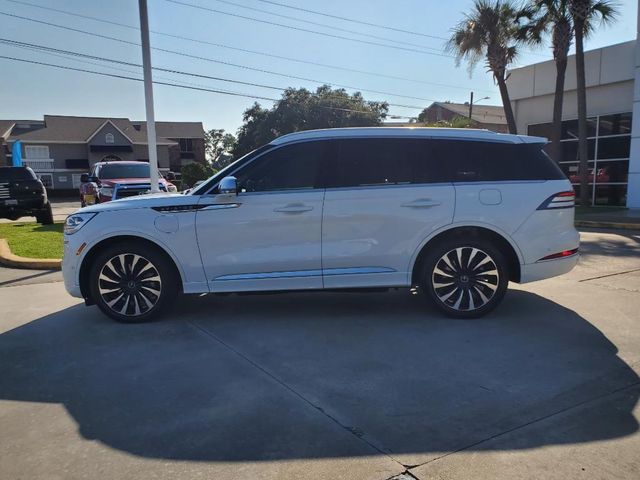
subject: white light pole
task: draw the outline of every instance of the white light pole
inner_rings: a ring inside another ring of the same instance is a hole
[[[148,19],[147,4],[147,0],[139,0],[139,8],[142,50],[143,64],[143,75],[144,83],[147,130],[151,193],[160,193],[159,184],[156,132],[155,127],[153,96],[152,75]]]

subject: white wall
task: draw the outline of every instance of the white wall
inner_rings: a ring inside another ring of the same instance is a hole
[[[587,88],[588,116],[627,112],[632,110],[634,90],[634,84],[632,80],[618,83]],[[517,128],[519,134],[527,134],[527,126],[531,124],[552,122],[552,117],[554,94],[521,99],[513,102]],[[577,105],[576,90],[565,92],[563,103],[563,119],[577,119]]]

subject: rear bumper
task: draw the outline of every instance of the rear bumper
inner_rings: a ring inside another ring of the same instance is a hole
[[[520,283],[526,283],[549,278],[561,275],[567,273],[573,269],[579,260],[579,253],[568,257],[537,262],[532,264],[527,264],[521,265],[521,272]]]

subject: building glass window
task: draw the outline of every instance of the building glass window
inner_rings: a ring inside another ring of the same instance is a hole
[[[627,112],[597,116],[588,118],[589,184],[592,205],[625,206],[626,202],[631,135],[632,113]],[[573,184],[577,198],[579,195],[579,185],[577,143],[578,123],[576,119],[563,121],[560,156],[557,160],[561,168]],[[529,125],[527,134],[550,138],[552,123]],[[548,153],[553,150],[547,147]]]
[[[108,144],[114,144],[115,142],[115,138],[113,134],[111,133],[107,133],[105,136],[105,143]]]
[[[179,138],[180,151],[183,152],[193,152],[193,142],[191,138],[181,138],[180,140]]]
[[[47,146],[25,145],[25,158],[30,159],[49,159],[49,147]]]

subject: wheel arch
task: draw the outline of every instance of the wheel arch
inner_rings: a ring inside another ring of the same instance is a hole
[[[520,282],[522,257],[516,245],[509,239],[507,235],[492,228],[481,225],[450,225],[449,227],[434,234],[430,237],[418,248],[413,260],[411,271],[411,285],[417,285],[423,263],[430,246],[436,245],[435,244],[452,238],[469,237],[479,237],[487,239],[494,243],[505,256],[509,273],[509,281]]]
[[[129,234],[115,234],[102,239],[91,246],[82,258],[78,274],[78,279],[81,292],[86,301],[93,303],[88,282],[92,263],[99,251],[114,244],[132,242],[145,245],[149,248],[155,249],[165,256],[174,270],[176,277],[180,279],[179,288],[181,292],[183,290],[184,276],[175,257],[168,249],[157,242],[149,239],[142,236]]]

